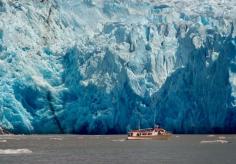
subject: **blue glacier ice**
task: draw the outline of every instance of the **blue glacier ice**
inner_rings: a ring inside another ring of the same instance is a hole
[[[124,133],[131,129],[151,127],[157,123],[168,130],[177,133],[236,133],[236,0],[89,0],[46,0],[42,2],[38,0],[0,0],[0,127],[14,133],[65,133],[98,134]]]

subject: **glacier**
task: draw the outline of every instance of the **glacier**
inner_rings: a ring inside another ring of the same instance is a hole
[[[230,0],[71,0],[0,0],[0,127],[13,133],[20,134],[72,133],[79,134],[109,134],[126,133],[129,129],[151,127],[157,123],[174,133],[236,133],[236,0]]]

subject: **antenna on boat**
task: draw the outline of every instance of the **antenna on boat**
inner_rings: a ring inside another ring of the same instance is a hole
[[[154,108],[154,113],[153,124],[154,128],[160,128],[160,123],[158,121],[156,124],[156,110]]]
[[[139,117],[139,122],[138,127],[139,131],[141,128],[140,126],[141,122]]]
[[[137,108],[136,106],[134,112],[137,114],[138,118],[138,129],[141,129],[141,114],[137,109]]]

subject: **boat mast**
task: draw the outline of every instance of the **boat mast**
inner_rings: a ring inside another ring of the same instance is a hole
[[[134,113],[136,113],[138,117],[138,129],[141,129],[141,114],[137,109],[137,107],[135,107]]]
[[[154,108],[154,113],[153,124],[154,129],[156,126],[156,110]]]
[[[139,131],[141,128],[140,127],[141,121],[140,120],[140,116],[139,118],[139,122],[138,127]]]

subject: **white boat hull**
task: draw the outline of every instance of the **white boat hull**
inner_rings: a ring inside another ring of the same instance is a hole
[[[171,136],[171,134],[166,134],[164,135],[149,136],[128,136],[128,138],[126,139],[131,140],[168,140]]]

